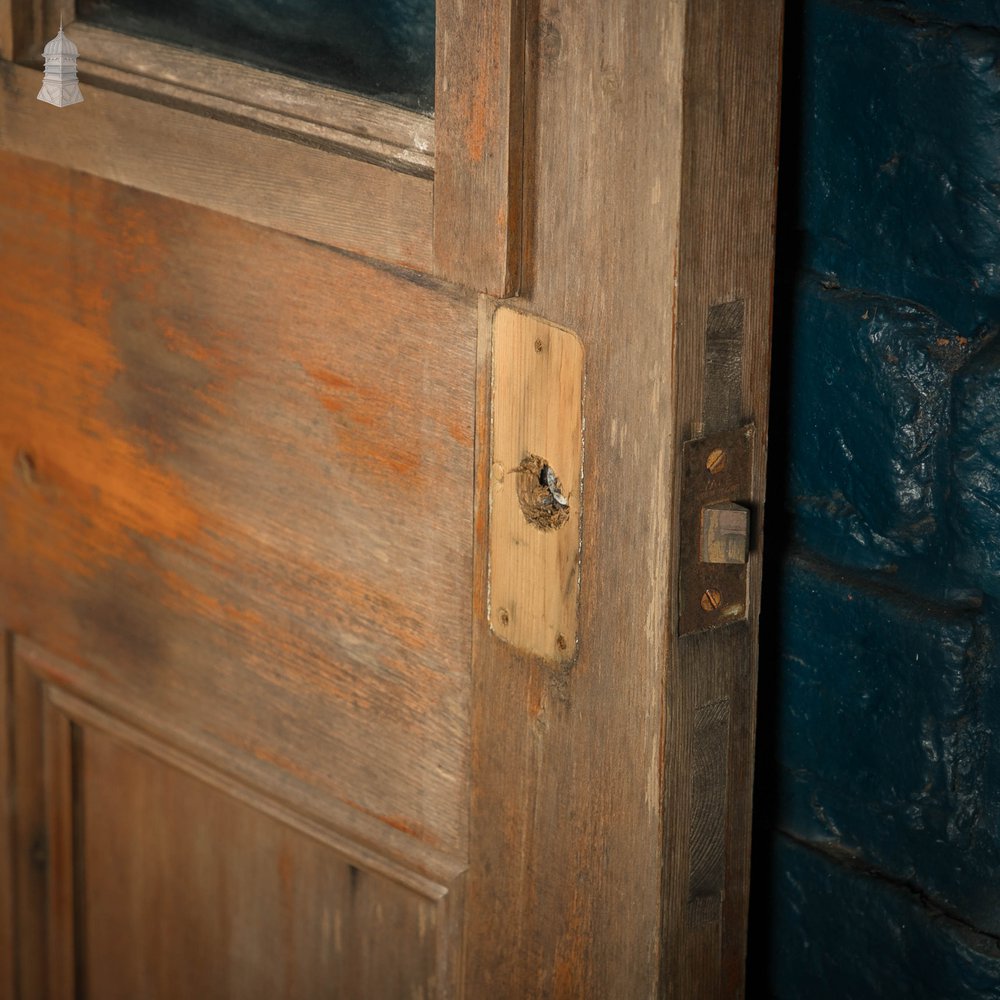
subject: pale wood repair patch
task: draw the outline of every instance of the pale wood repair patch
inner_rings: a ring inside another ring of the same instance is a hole
[[[576,654],[581,499],[583,346],[573,333],[508,308],[498,308],[493,319],[492,434],[489,551],[489,621],[494,633],[523,651],[549,659],[567,661]]]

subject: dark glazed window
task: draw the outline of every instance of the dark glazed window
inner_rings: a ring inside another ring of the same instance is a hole
[[[202,51],[382,99],[404,107],[427,111],[433,109],[434,71],[434,0],[170,0],[78,0],[78,18],[94,25]]]

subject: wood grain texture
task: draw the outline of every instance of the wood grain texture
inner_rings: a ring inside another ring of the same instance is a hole
[[[49,975],[49,1000],[74,1000],[78,995],[76,977],[77,966],[76,945],[77,877],[75,851],[76,835],[74,817],[75,804],[73,734],[71,723],[52,703],[47,691],[43,704],[43,739],[45,818],[47,850],[47,963]]]
[[[519,283],[521,246],[522,148],[524,65],[525,0],[498,0],[490,4],[470,5],[462,0],[438,0],[436,18],[434,257],[438,275],[473,289],[499,296],[513,294]]]
[[[15,722],[13,734],[14,775],[12,784],[14,871],[13,894],[15,913],[16,964],[15,969],[16,991],[13,995],[19,998],[48,997],[52,979],[48,951],[50,940],[47,819],[45,798],[44,729],[44,691],[39,679],[14,663],[12,673],[13,715]]]
[[[744,303],[740,300],[712,304],[708,311],[705,341],[704,384],[709,390],[705,395],[702,421],[704,432],[708,434],[733,428],[739,425],[742,408],[742,378],[744,363]]]
[[[401,868],[402,879],[339,853],[323,830],[317,838],[291,814],[261,810],[259,796],[232,797],[215,782],[202,782],[193,773],[203,766],[52,685],[53,661],[30,643],[18,642],[15,669],[23,703],[15,725],[18,748],[28,761],[15,788],[15,801],[28,803],[28,814],[16,813],[24,843],[17,853],[40,877],[18,883],[20,993],[12,988],[10,997],[172,998],[180,995],[258,997],[446,998],[455,997],[461,886],[435,885]]]
[[[109,714],[106,710],[59,686],[67,675],[60,661],[29,641],[20,639],[17,644],[19,659],[28,665],[47,686],[48,697],[65,716],[81,727],[95,729],[183,773],[291,829],[325,845],[352,864],[404,886],[411,891],[435,902],[460,896],[461,878],[464,868],[461,860],[446,859],[443,864],[429,864],[430,855],[416,851],[405,857],[391,857],[378,846],[368,846],[289,806],[278,797],[262,791],[255,786],[213,766],[136,726],[132,720]]]
[[[43,75],[37,70],[0,62],[0,149],[78,170],[189,203],[215,209],[255,223],[404,267],[429,270],[432,250],[432,182],[428,179],[338,154],[330,147],[318,148],[187,111],[96,87],[86,88],[85,101],[68,114],[62,109],[49,109],[35,100]]]
[[[680,170],[683,5],[635,3],[538,4],[529,9],[527,175],[530,179],[526,271],[518,307],[577,333],[586,352],[586,511],[583,528],[578,660],[564,669],[518,653],[489,633],[485,618],[485,564],[477,564],[477,609],[481,617],[474,639],[472,854],[468,887],[467,996],[653,998],[659,991],[661,939],[663,689],[669,618],[669,524],[673,441],[672,336]],[[489,477],[489,425],[479,411],[477,535],[483,540]],[[481,393],[488,387],[489,342],[481,340]]]
[[[43,43],[42,31],[44,21],[41,8],[45,0],[0,0],[0,59],[9,60],[30,58],[36,55],[40,56]]]
[[[239,122],[258,130],[266,128],[315,144],[320,143],[369,162],[382,163],[428,178],[433,174],[434,119],[430,116],[395,107],[386,103],[202,53],[123,34],[81,22],[65,26],[80,50],[79,73],[85,84],[95,83],[132,93],[160,103],[188,106],[202,113]]]
[[[5,364],[0,379],[0,600],[11,626],[65,659],[63,686],[86,693],[208,760],[267,788],[356,838],[405,854],[416,846],[462,860],[467,844],[470,544],[475,302],[279,234],[93,178],[4,154],[5,197],[0,204],[1,309]]]
[[[576,655],[582,480],[582,405],[584,357],[580,341],[570,332],[502,307],[493,314],[489,563],[490,624],[494,632],[521,651],[555,661],[568,662]],[[549,490],[540,484],[539,459],[556,473],[568,506],[563,513]]]
[[[15,922],[15,892],[16,880],[14,821],[16,806],[14,798],[14,774],[13,683],[10,634],[0,626],[0,996],[15,998],[16,994],[16,972],[17,956]]]
[[[235,997],[248,1000],[284,997],[430,1000],[452,994],[438,978],[436,944],[441,916],[437,904],[340,858],[328,848],[95,729],[85,729],[82,742],[80,835],[85,875],[83,910],[85,994],[107,1000],[172,1000],[178,996]]]
[[[480,301],[478,330],[472,297],[179,203],[0,153],[0,323],[6,355],[0,378],[0,605],[12,626],[59,655],[37,658],[47,683],[96,702],[167,751],[224,777],[206,786],[259,787],[254,830],[269,800],[421,877],[470,862],[463,897],[466,997],[738,997],[742,991],[760,538],[753,543],[751,623],[680,641],[675,634],[679,445],[706,416],[704,338],[711,306],[743,299],[746,341],[740,412],[764,429],[778,33],[778,0],[595,4],[526,3],[523,133],[502,125],[518,109],[514,83],[504,112],[503,80],[520,59],[512,26],[510,59],[492,65],[488,53],[503,53],[504,11],[462,16],[466,41],[441,57],[453,65],[480,48],[451,97],[469,102],[454,126],[438,123],[436,157],[454,140],[463,190],[488,194],[446,229],[437,203],[433,249],[474,276],[442,268],[454,281],[509,292],[512,246],[521,251],[519,310],[575,332],[586,349],[587,515],[583,526],[578,658],[562,665],[518,653],[488,630],[489,383],[493,302]],[[399,189],[399,232],[371,220],[363,163],[341,218],[317,215],[353,252],[429,268],[429,186]],[[704,816],[717,817],[718,782],[692,782],[696,748],[725,763],[724,882],[717,920],[689,906]],[[14,765],[27,790],[17,829],[19,900],[46,896],[37,861],[42,753],[27,736]],[[53,145],[28,112],[27,71],[4,69],[0,143],[19,109],[18,142],[44,160]],[[162,106],[135,137],[146,155],[175,139],[169,171],[182,171],[190,114]],[[136,121],[124,95],[105,94],[104,140],[113,146]],[[25,907],[17,924],[22,955],[44,954],[46,912]],[[15,714],[41,734],[41,693],[15,682]],[[730,725],[695,740],[696,719],[726,699]],[[513,142],[521,135],[526,225],[517,226]],[[231,140],[207,148],[233,155],[247,130],[228,125]],[[252,207],[262,220],[295,213],[282,203]],[[278,193],[297,202],[329,195],[320,188]],[[763,444],[756,453],[754,499],[762,498]],[[74,152],[112,170],[113,159],[101,150]],[[460,943],[446,935],[434,947],[454,958]],[[218,184],[193,172],[189,186]]]
[[[718,920],[726,881],[725,860],[728,761],[726,752],[730,719],[729,703],[724,699],[698,707],[692,726],[691,774],[691,791],[692,813],[690,843],[688,917],[693,926]]]
[[[485,624],[485,566],[477,563],[479,625],[474,636],[473,783],[467,943],[470,996],[736,998],[742,991],[752,744],[753,645],[746,627],[721,628],[719,639],[682,647],[676,636],[676,490],[681,442],[692,431],[688,381],[702,378],[707,305],[743,297],[746,303],[748,369],[745,376],[747,415],[763,419],[766,378],[780,6],[773,2],[565,4],[541,0],[529,8],[526,113],[524,268],[518,307],[579,333],[587,354],[587,512],[583,530],[579,659],[566,672],[517,654],[490,634]],[[732,714],[725,757],[733,798],[725,820],[725,889],[721,919],[704,935],[687,921],[691,833],[691,728],[702,705],[729,696]],[[477,533],[483,538],[489,478],[488,422],[479,409]],[[488,386],[489,342],[480,339],[480,394]],[[720,249],[719,263],[694,251],[699,238]],[[719,280],[719,273],[739,260],[741,281]],[[696,327],[688,316],[699,295],[705,301]]]
[[[753,441],[751,502],[756,510],[749,565],[748,621],[674,642],[667,678],[668,715],[665,790],[668,853],[664,886],[666,903],[664,973],[668,997],[739,997],[743,991],[749,863],[762,521],[769,374],[780,37],[783,4],[774,0],[749,5],[735,0],[689,1],[686,34],[682,189],[678,267],[675,380],[677,445],[700,423],[736,416],[759,427]],[[730,702],[730,731],[714,750],[728,766],[725,823],[725,886],[718,920],[705,924],[691,918],[687,887],[693,861],[686,848],[707,804],[691,784],[692,748],[699,713],[722,700]],[[711,350],[706,357],[706,330],[717,326],[725,304],[743,300],[742,371],[725,376]],[[729,399],[738,390],[738,408]]]

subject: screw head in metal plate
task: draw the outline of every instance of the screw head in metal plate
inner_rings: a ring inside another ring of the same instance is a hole
[[[713,588],[705,590],[700,601],[702,609],[707,612],[716,610],[720,607],[722,600],[722,596],[720,591]]]

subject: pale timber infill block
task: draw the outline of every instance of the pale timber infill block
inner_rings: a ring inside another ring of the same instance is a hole
[[[584,359],[582,344],[573,333],[502,306],[493,317],[492,427],[489,552],[489,621],[494,633],[523,651],[552,660],[572,660],[576,650],[582,484],[582,403]]]

